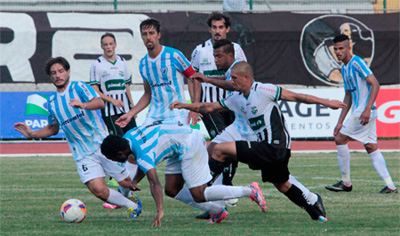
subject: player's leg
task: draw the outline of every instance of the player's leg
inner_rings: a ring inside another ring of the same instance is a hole
[[[102,117],[105,124],[107,128],[109,134],[117,135],[122,137],[124,133],[123,133],[122,129],[119,126],[115,124],[115,122],[119,117],[119,115],[109,116],[105,116],[104,111],[103,109],[102,112]],[[113,187],[118,187],[119,185],[117,181],[110,176],[108,181],[107,184],[108,186]]]
[[[301,183],[292,175],[290,173],[288,182],[295,186],[301,190],[303,195],[306,199],[309,205],[314,205],[318,200],[318,196],[317,194],[312,192]]]
[[[346,132],[347,131],[342,129],[334,138],[335,138],[335,142],[338,152],[338,161],[342,176],[341,179],[338,183],[331,185],[325,186],[325,188],[331,191],[344,191],[348,192],[352,190],[352,185],[350,175],[350,151],[348,147],[348,142],[350,141],[350,137],[342,132],[348,133]],[[347,125],[352,126],[354,126],[350,123],[346,122],[346,128],[347,127],[349,127]]]
[[[379,193],[397,193],[398,191],[392,180],[392,179],[387,168],[385,160],[376,143],[369,143],[364,145],[365,148],[372,161],[373,165],[375,169],[379,175],[384,181],[386,185]]]

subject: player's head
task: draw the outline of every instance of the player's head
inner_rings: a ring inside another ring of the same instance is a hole
[[[103,141],[101,145],[101,153],[109,159],[118,162],[124,163],[127,159],[129,155],[131,152],[129,146],[129,144],[127,140],[119,136],[115,135],[108,135]]]
[[[116,39],[114,35],[115,34],[109,33],[107,32],[101,36],[101,47],[104,53],[104,56],[108,58],[110,58],[114,56],[115,54],[115,49],[117,45],[116,43]]]
[[[214,51],[213,53],[216,65],[218,70],[222,70],[227,71],[229,68],[233,63],[235,59],[235,54],[234,47],[231,41],[226,39],[220,39],[222,40],[215,41],[214,46],[213,44]]]
[[[338,35],[333,39],[334,47],[334,51],[338,59],[346,63],[350,60],[352,56],[351,52],[351,48],[348,35],[341,34],[339,35]]]
[[[250,91],[253,81],[253,70],[251,66],[246,62],[242,61],[237,63],[232,67],[231,72],[231,80],[236,91],[243,92]]]
[[[212,12],[209,16],[207,20],[207,23],[209,27],[209,31],[211,34],[211,38],[214,44],[216,40],[225,39],[228,32],[229,34],[231,24],[230,17],[221,13],[216,12]]]
[[[141,36],[143,41],[145,45],[148,50],[152,50],[157,47],[159,46],[159,40],[161,36],[160,29],[161,25],[159,21],[153,18],[149,18],[141,22],[140,27]]]
[[[59,89],[61,89],[68,85],[70,74],[70,66],[68,62],[65,58],[61,57],[55,57],[57,58],[52,58],[47,62],[45,66],[45,70],[46,74],[50,77],[54,85]]]

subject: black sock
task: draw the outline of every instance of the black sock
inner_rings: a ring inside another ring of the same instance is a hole
[[[219,176],[223,171],[224,167],[224,163],[216,160],[212,158],[210,158],[209,163],[210,171],[213,178],[212,179],[208,184],[209,186],[212,185]]]
[[[232,182],[234,175],[235,175],[238,164],[238,162],[234,160],[230,159],[229,158],[225,163],[224,161],[224,165],[225,167],[228,163],[229,165],[223,169],[223,181],[222,179],[223,185],[233,185]],[[229,160],[229,162],[227,161]]]
[[[302,192],[299,188],[292,184],[292,187],[285,193],[284,194],[294,203],[300,207],[306,210],[309,215],[310,215],[312,219],[316,220],[319,217],[318,212],[315,211],[314,207],[308,204],[306,199],[304,197]]]

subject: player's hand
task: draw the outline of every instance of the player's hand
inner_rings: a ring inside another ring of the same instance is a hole
[[[116,124],[122,128],[123,128],[131,121],[131,117],[128,113],[123,115],[115,121],[115,125]]]
[[[190,111],[189,114],[188,123],[192,122],[191,123],[194,127],[200,120],[199,116],[203,116],[201,114],[196,112]]]
[[[86,109],[83,107],[85,107],[84,105],[80,100],[76,99],[70,99],[70,101],[69,105],[74,107],[77,108],[82,109]]]
[[[180,109],[184,108],[183,107],[183,103],[182,103],[178,101],[176,101],[172,102],[169,106],[169,109],[172,110],[175,108]]]
[[[157,214],[155,218],[153,223],[152,224],[153,227],[159,227],[161,226],[161,222],[163,217],[163,211],[159,212],[157,212]]]
[[[123,101],[115,99],[113,99],[112,102],[113,105],[117,107],[123,107],[124,104]]]
[[[133,181],[132,180],[130,187],[131,190],[134,191],[141,191],[141,189],[142,188],[138,187],[137,183],[136,183]]]
[[[208,78],[203,74],[199,72],[197,72],[193,74],[193,75],[189,78],[193,80],[195,79],[201,83],[208,82]]]
[[[329,100],[327,106],[332,109],[345,108],[348,106],[344,103],[338,100]]]
[[[334,136],[338,135],[338,134],[341,129],[343,125],[344,124],[338,123],[335,128],[334,131]]]
[[[368,124],[370,119],[371,112],[370,109],[365,109],[359,118],[361,125],[363,125],[363,126]]]
[[[22,122],[17,122],[19,123],[15,123],[14,126],[15,130],[19,132],[23,135],[28,138],[31,138],[31,133],[33,132],[29,126]]]

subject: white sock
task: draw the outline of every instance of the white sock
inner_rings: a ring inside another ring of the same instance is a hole
[[[386,186],[387,186],[392,189],[394,189],[396,188],[391,178],[387,168],[385,160],[379,149],[378,148],[375,152],[369,153],[369,155],[371,158],[373,165],[375,169],[378,173],[381,178],[385,181]]]
[[[345,184],[349,185],[351,184],[350,173],[350,152],[347,144],[345,145],[337,145],[338,155],[338,160],[340,168],[342,175],[342,180]]]
[[[130,189],[119,186],[118,188],[118,192],[120,192],[124,197],[128,198],[132,196],[133,194]]]
[[[214,214],[218,213],[221,209],[225,207],[225,205],[224,201],[220,201],[208,202],[199,203],[195,202],[188,188],[184,188],[175,196],[175,200],[176,199],[193,207],[199,209],[209,212],[210,214]]]
[[[213,201],[229,199],[235,198],[248,197],[252,194],[252,190],[248,187],[238,186],[215,185],[214,185],[213,186],[207,187],[204,192],[205,197],[207,201]]]
[[[115,205],[127,207],[127,208],[131,207],[134,209],[135,209],[139,206],[138,205],[122,195],[122,194],[117,191],[114,190],[109,188],[109,196],[107,200],[107,202],[108,202]]]
[[[310,190],[308,189],[301,183],[292,175],[290,173],[289,178],[288,182],[294,185],[299,188],[302,192],[303,196],[307,201],[309,205],[314,205],[318,199],[318,196],[314,193],[310,192]]]
[[[125,167],[128,172],[131,179],[132,180],[133,180],[136,174],[138,166],[135,164],[133,164],[128,161],[127,161],[125,165]]]
[[[221,173],[214,182],[213,185],[222,185],[223,178],[223,174]]]

